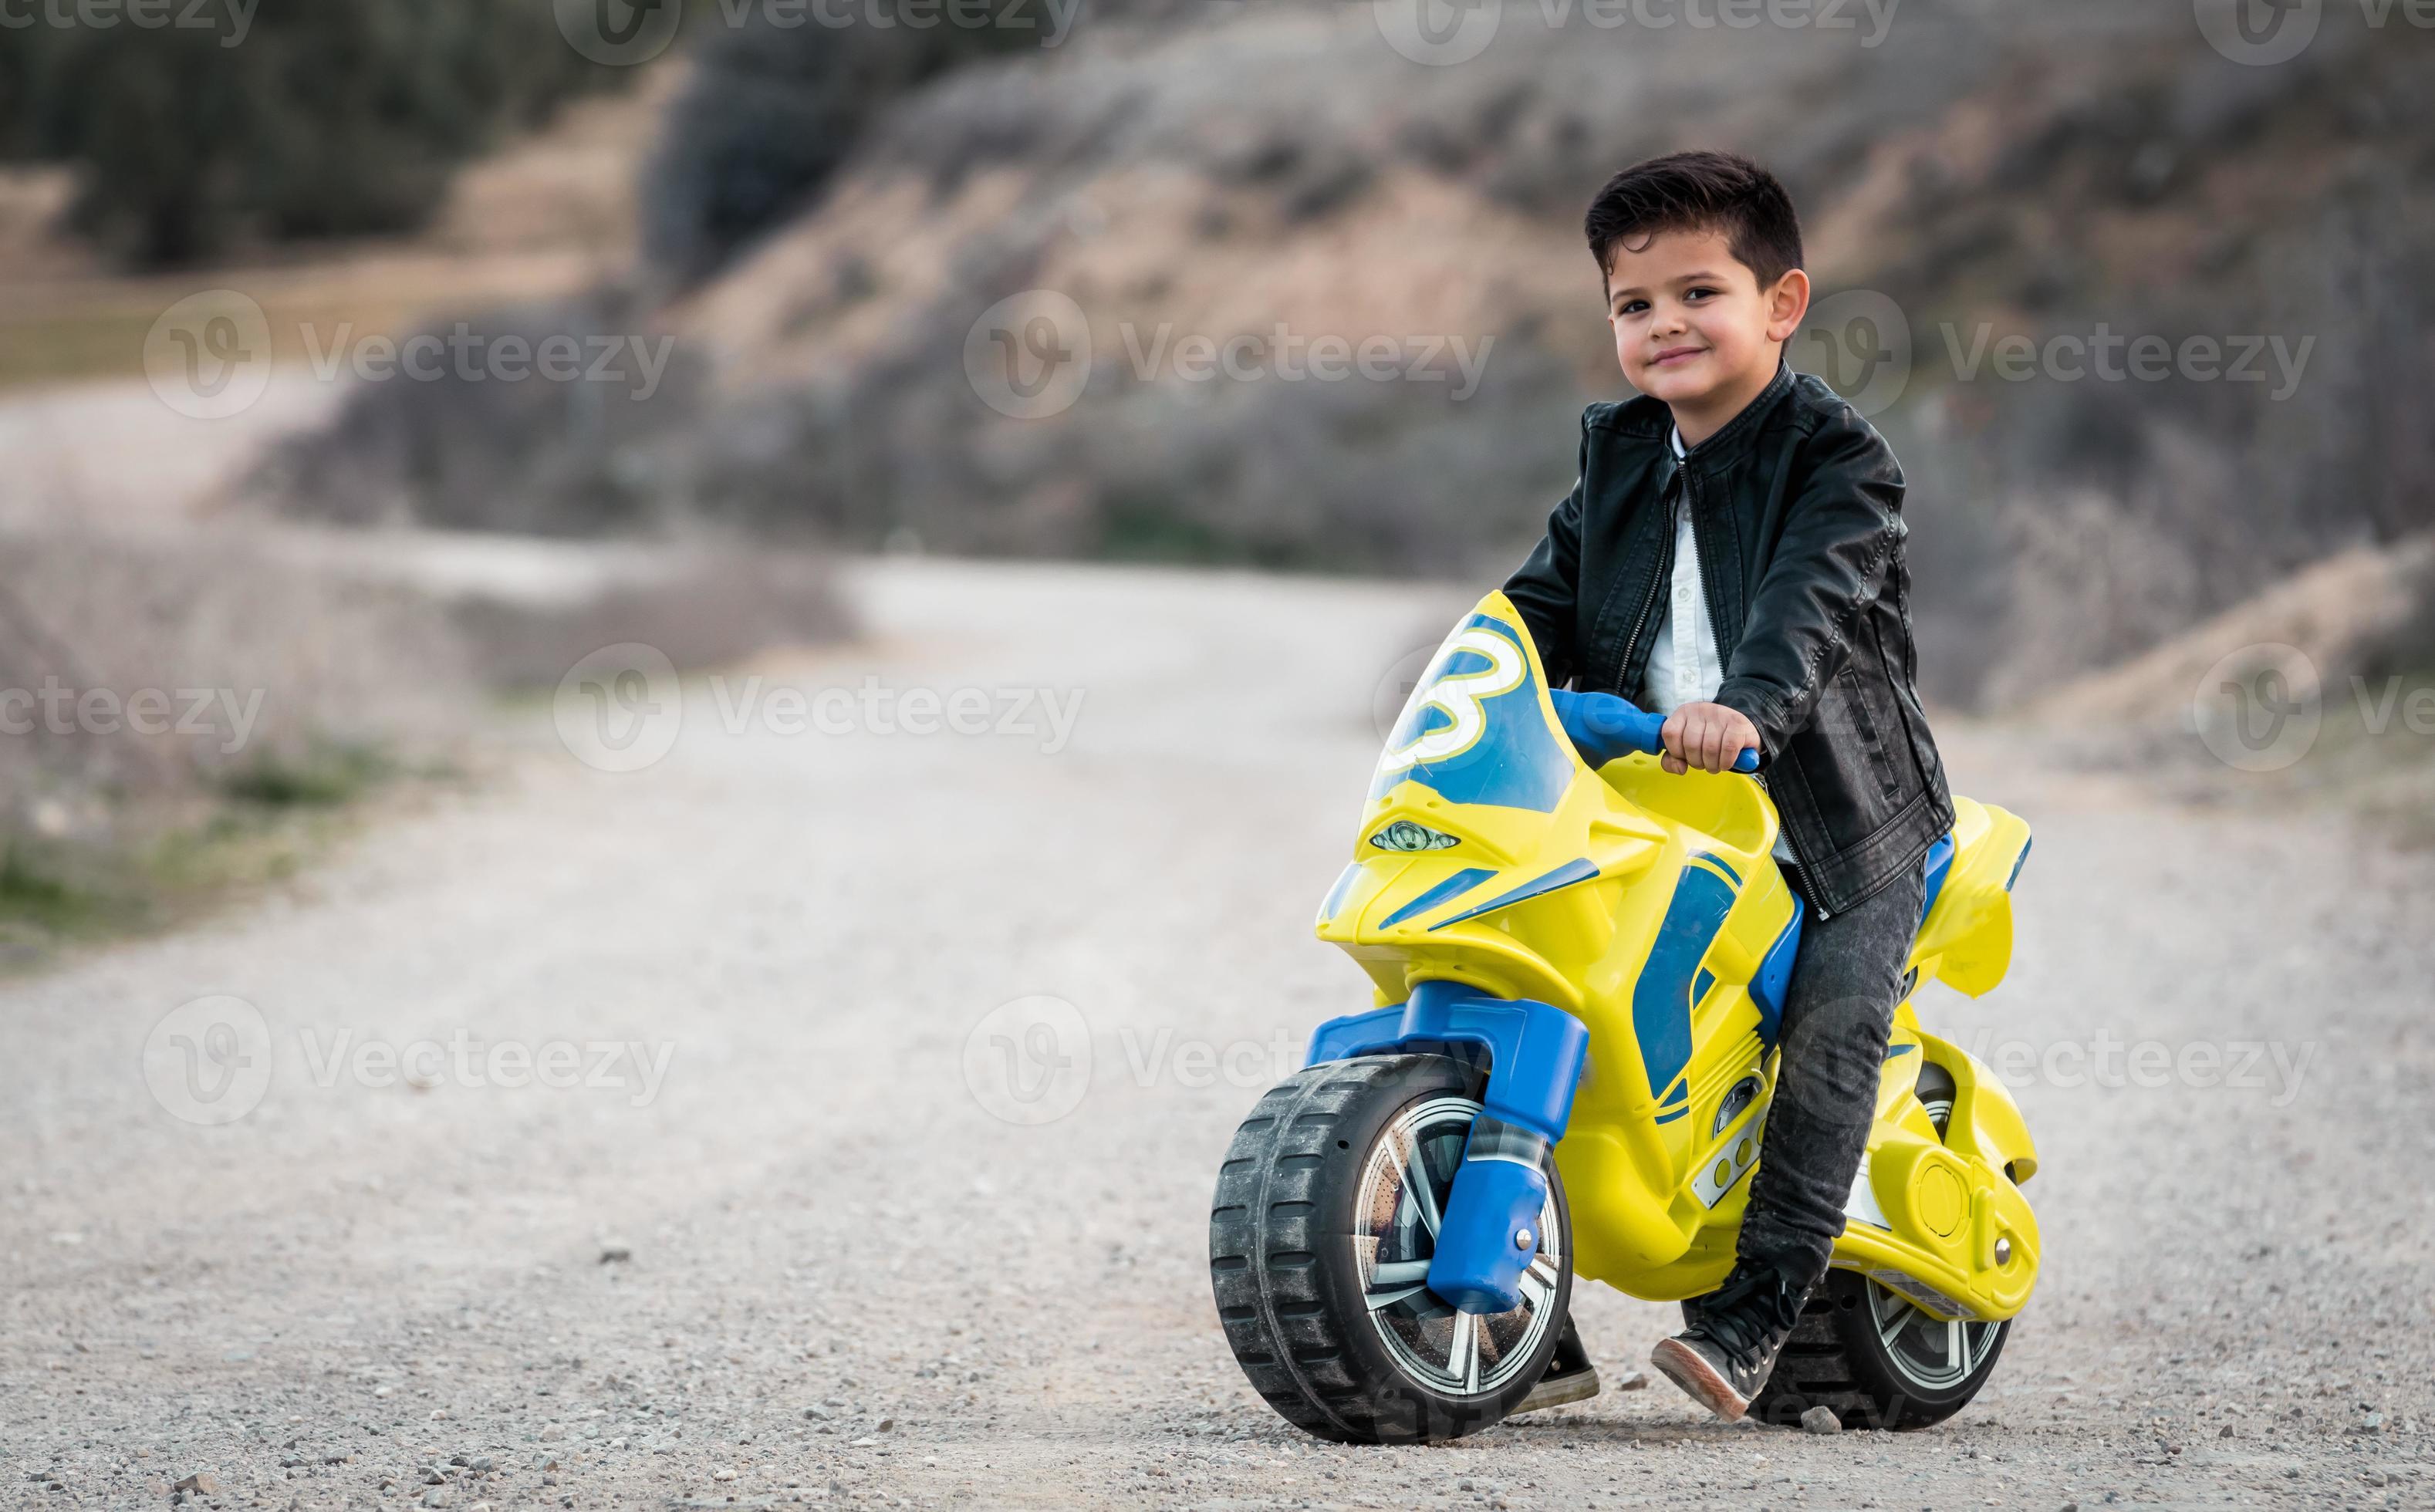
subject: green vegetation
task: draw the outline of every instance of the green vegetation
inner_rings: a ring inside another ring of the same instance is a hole
[[[225,5],[196,9],[197,26],[30,26],[10,31],[0,52],[0,157],[76,163],[84,186],[70,214],[75,226],[136,267],[191,264],[245,244],[399,232],[415,228],[439,205],[453,168],[511,129],[538,123],[563,97],[622,78],[624,72],[588,63],[559,35],[549,5],[487,0],[264,0],[246,21]]]
[[[63,948],[148,935],[197,918],[254,889],[284,882],[355,827],[361,805],[399,777],[444,775],[407,769],[378,749],[323,744],[293,759],[266,759],[220,782],[207,797],[172,807],[130,805],[114,813],[103,840],[21,834],[0,840],[0,973],[40,966]]]

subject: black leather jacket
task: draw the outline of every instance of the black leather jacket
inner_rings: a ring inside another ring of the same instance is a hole
[[[1814,905],[1826,914],[1849,910],[1923,857],[1955,819],[1943,769],[1917,696],[1901,507],[1906,485],[1892,453],[1873,427],[1820,379],[1781,368],[1768,388],[1727,425],[1688,451],[1680,465],[1724,678],[1715,700],[1746,714],[1760,732],[1763,772]],[[1578,484],[1550,517],[1546,537],[1504,588],[1530,627],[1552,684],[1637,696],[1673,565],[1671,414],[1647,396],[1585,410]]]

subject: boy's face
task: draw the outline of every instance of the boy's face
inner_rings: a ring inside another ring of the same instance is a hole
[[[1615,244],[1607,283],[1610,321],[1622,371],[1635,389],[1679,408],[1696,409],[1773,377],[1782,344],[1797,331],[1806,308],[1809,281],[1800,269],[1789,270],[1770,288],[1761,289],[1752,269],[1733,255],[1726,235],[1710,230],[1661,232],[1635,251],[1630,241]]]

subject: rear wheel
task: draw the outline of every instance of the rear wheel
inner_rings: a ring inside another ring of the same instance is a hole
[[[1943,1421],[1968,1404],[1987,1380],[2009,1334],[2010,1321],[1944,1320],[1921,1308],[1899,1287],[1855,1272],[1834,1269],[1812,1295],[1769,1381],[1752,1405],[1751,1417],[1788,1427],[1817,1405],[1830,1408],[1846,1428],[1916,1429]],[[1930,1062],[1923,1065],[1915,1091],[1942,1139],[1952,1110],[1956,1086],[1948,1073]]]
[[[1220,1172],[1211,1217],[1212,1286],[1230,1345],[1251,1383],[1283,1417],[1319,1436],[1348,1442],[1412,1442],[1459,1437],[1501,1421],[1539,1380],[1561,1336],[1571,1283],[1568,1217],[1552,1159],[1543,1165],[1550,1192],[1540,1219],[1541,1250],[1523,1278],[1521,1304],[1494,1315],[1459,1313],[1425,1285],[1438,1226],[1479,1105],[1477,1074],[1444,1057],[1396,1055],[1308,1067],[1270,1091],[1239,1128]]]

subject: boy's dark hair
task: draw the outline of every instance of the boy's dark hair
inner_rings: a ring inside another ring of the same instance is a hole
[[[1725,235],[1732,254],[1752,269],[1763,290],[1805,261],[1798,217],[1789,197],[1775,177],[1752,160],[1731,153],[1700,149],[1657,157],[1627,168],[1607,181],[1589,205],[1583,224],[1587,241],[1603,277],[1612,274],[1614,252],[1619,242],[1642,243],[1658,233],[1678,231],[1714,231]]]

